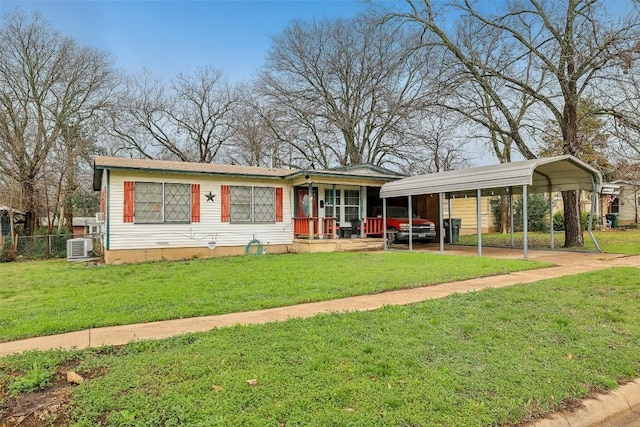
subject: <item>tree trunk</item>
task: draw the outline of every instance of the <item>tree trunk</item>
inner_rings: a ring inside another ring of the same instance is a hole
[[[509,208],[510,210],[509,202],[509,198],[506,194],[500,197],[501,201],[501,222],[500,231],[503,235],[509,233],[510,229],[510,215]]]
[[[574,190],[572,191],[562,191],[564,210],[565,234],[565,242],[564,247],[566,248],[579,246],[583,246],[584,244],[583,232],[580,220],[580,213],[578,195],[578,191]]]
[[[67,166],[68,169],[66,179],[66,184],[62,203],[63,209],[63,215],[61,215],[61,222],[64,217],[64,223],[67,229],[67,233],[73,233],[73,201],[72,197],[74,192],[77,188],[75,181],[75,172],[74,165],[72,164]]]
[[[38,218],[35,200],[35,189],[32,183],[28,180],[21,183],[22,190],[23,194],[23,200],[25,200],[25,228],[27,235],[31,236],[35,235],[39,221],[38,222]]]

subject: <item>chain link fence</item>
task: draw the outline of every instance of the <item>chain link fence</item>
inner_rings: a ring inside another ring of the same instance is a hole
[[[57,234],[52,235],[17,236],[17,245],[14,250],[10,236],[3,236],[0,248],[0,262],[8,262],[16,260],[35,260],[40,259],[63,258],[67,257],[67,241],[76,238],[91,238],[93,241],[93,249],[94,257],[98,255],[98,234],[72,235],[74,234]]]

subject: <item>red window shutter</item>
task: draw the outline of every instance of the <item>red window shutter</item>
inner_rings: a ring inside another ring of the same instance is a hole
[[[131,181],[124,181],[124,207],[123,220],[125,223],[129,223],[134,222],[134,191],[135,183]]]
[[[279,187],[278,186],[275,190],[275,218],[276,222],[283,222],[283,188]]]
[[[200,184],[191,184],[191,222],[200,222]]]
[[[230,222],[230,187],[227,185],[221,185],[221,222]]]

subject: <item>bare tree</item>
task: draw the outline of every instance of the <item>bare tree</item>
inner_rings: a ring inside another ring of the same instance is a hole
[[[439,12],[434,9],[432,0],[405,0],[409,10],[395,12],[392,16],[417,25],[426,32],[434,35],[471,74],[479,85],[485,85],[484,75],[500,81],[515,93],[523,93],[533,98],[556,123],[562,135],[564,154],[576,155],[578,140],[578,123],[577,116],[579,100],[595,91],[612,69],[620,68],[622,59],[633,62],[638,50],[638,13],[631,13],[617,20],[606,14],[605,2],[594,0],[568,0],[563,2],[539,0],[532,0],[508,3],[505,11],[493,14],[490,7],[479,8],[472,0],[459,0]],[[459,16],[468,22],[499,35],[500,46],[509,46],[499,51],[501,60],[496,62],[483,61],[482,51],[476,51],[471,44],[463,45],[450,34],[448,22],[443,20],[443,16]],[[565,246],[582,246],[584,242],[580,222],[578,195],[576,191],[563,191],[565,218]],[[524,158],[534,158],[531,141],[513,139]],[[528,60],[532,60],[537,73],[529,79],[522,78]],[[491,98],[498,106],[503,98]]]
[[[411,142],[411,153],[404,155],[407,161],[405,165],[397,165],[408,175],[434,173],[458,169],[470,165],[470,158],[468,148],[469,140],[461,135],[460,128],[463,124],[460,118],[444,108],[434,107],[419,113],[415,118],[412,125],[403,132],[403,137]]]
[[[168,90],[165,83],[146,72],[129,80],[127,93],[120,99],[121,111],[113,114],[111,125],[111,133],[119,138],[125,149],[136,155],[148,158],[157,158],[206,163],[210,163],[217,159],[235,131],[233,120],[233,111],[237,103],[237,96],[233,87],[226,82],[221,71],[208,67],[197,70],[193,75],[179,74],[171,80]]]
[[[110,94],[115,86],[110,55],[97,50],[78,46],[75,41],[56,32],[36,13],[29,17],[19,12],[3,17],[4,24],[0,29],[0,150],[3,154],[0,158],[0,171],[14,179],[22,190],[23,207],[26,212],[26,228],[31,233],[36,232],[40,202],[37,190],[52,149],[60,141],[66,128],[70,125],[81,125],[95,117],[98,112],[107,107]],[[49,172],[56,174],[62,173],[56,169]]]
[[[406,48],[413,41],[402,31],[367,17],[360,17],[350,20],[294,22],[273,40],[265,68],[258,84],[271,107],[278,112],[270,127],[283,141],[292,144],[299,155],[314,167],[328,167],[366,162],[376,164],[399,160],[404,142],[398,135],[413,111],[421,109],[426,101],[428,82],[425,55],[417,55]]]
[[[634,62],[623,68],[621,73],[613,76],[616,84],[609,84],[598,98],[598,103],[602,108],[605,115],[611,119],[604,125],[612,136],[611,146],[619,157],[637,162],[640,160],[640,63]]]
[[[275,119],[274,111],[265,106],[263,100],[253,92],[253,88],[246,84],[238,88],[239,101],[234,111],[233,122],[235,126],[234,136],[230,140],[230,147],[225,153],[225,162],[233,164],[239,164],[268,167],[282,167],[287,165],[286,156],[287,152],[290,148],[289,144],[284,144],[272,130]]]

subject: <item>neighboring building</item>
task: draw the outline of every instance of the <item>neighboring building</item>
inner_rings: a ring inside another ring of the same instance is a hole
[[[610,214],[618,214],[618,225],[624,225],[637,224],[639,219],[640,195],[640,182],[636,182],[621,180],[617,180],[605,184],[603,188],[612,190],[607,193],[602,195],[603,211]]]
[[[451,218],[457,218],[461,220],[460,235],[473,235],[477,234],[477,203],[475,198],[455,198],[451,200]],[[500,230],[496,225],[495,215],[491,211],[491,196],[485,196],[481,198],[481,217],[482,233],[490,233]],[[443,208],[443,218],[449,219],[448,203],[444,203]]]
[[[10,208],[6,206],[0,206],[0,238],[11,235],[10,221],[9,212]],[[14,226],[20,224],[24,224],[24,220],[25,212],[19,210],[13,209],[14,219]]]
[[[381,206],[379,195],[380,188],[384,183],[403,177],[396,173],[373,165],[359,165],[332,170],[296,170],[107,157],[95,157],[93,189],[101,192],[101,211],[98,216],[104,220],[100,233],[106,263],[112,263],[242,254],[254,239],[259,240],[267,252],[282,253],[291,251],[334,250],[338,237],[355,233],[361,237],[382,236],[382,218],[373,216],[374,208]],[[334,243],[331,249],[320,249],[309,246],[314,243]]]
[[[89,237],[98,236],[100,231],[100,225],[96,219],[96,217],[77,217],[73,216],[72,233],[74,237]]]

